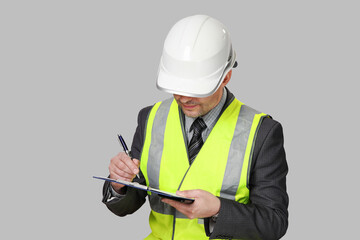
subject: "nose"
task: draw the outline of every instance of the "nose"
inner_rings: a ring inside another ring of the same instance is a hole
[[[179,96],[178,100],[182,103],[185,103],[190,102],[194,99],[191,97],[190,97],[178,95]]]

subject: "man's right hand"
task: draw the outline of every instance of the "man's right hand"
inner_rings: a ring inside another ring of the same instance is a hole
[[[132,159],[128,156],[127,156],[125,152],[121,152],[111,159],[109,167],[110,177],[112,179],[119,179],[131,182],[135,175],[139,173],[139,169],[140,161],[137,159]],[[112,184],[111,182],[113,188],[116,192],[121,193],[120,191],[125,185],[120,184],[112,182]]]

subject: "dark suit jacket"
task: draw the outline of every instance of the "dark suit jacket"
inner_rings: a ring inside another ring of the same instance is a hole
[[[248,186],[250,191],[250,202],[245,205],[232,200],[221,198],[221,205],[219,214],[214,228],[210,235],[208,227],[209,219],[205,219],[205,223],[206,234],[212,239],[279,239],[285,234],[288,224],[288,196],[286,190],[286,177],[288,170],[283,143],[283,134],[281,124],[270,118],[265,118],[260,126],[256,140],[254,150],[250,171],[250,178]],[[103,189],[103,201],[111,212],[119,216],[124,216],[134,212],[144,204],[148,192],[130,188],[126,189],[126,196],[121,199],[116,199],[106,202],[110,195],[109,188],[109,183],[105,182]],[[152,107],[150,106],[140,110],[138,117],[138,124],[131,149],[133,157],[139,160],[144,140],[144,132],[147,116]],[[228,91],[228,96],[225,104],[224,109],[229,105],[234,98],[233,94]],[[140,179],[135,178],[138,183],[145,184],[145,179],[140,171]]]

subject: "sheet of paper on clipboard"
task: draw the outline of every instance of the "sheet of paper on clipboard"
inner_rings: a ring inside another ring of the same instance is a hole
[[[113,179],[104,177],[93,176],[93,178],[121,184],[126,185],[126,186],[135,188],[140,189],[145,191],[149,191],[153,193],[157,194],[161,197],[166,198],[185,203],[190,203],[194,202],[194,199],[192,198],[188,198],[180,196],[174,193],[172,193],[165,191],[149,187],[140,184],[136,182],[130,182],[118,179],[118,180]]]

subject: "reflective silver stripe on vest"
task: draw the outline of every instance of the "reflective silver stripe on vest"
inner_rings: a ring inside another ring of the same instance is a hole
[[[240,111],[237,122],[235,128],[233,139],[230,146],[229,154],[224,176],[221,190],[220,197],[235,200],[235,196],[239,185],[244,157],[251,128],[253,121],[255,115],[261,113],[248,106],[242,104]]]
[[[153,146],[156,144],[150,144],[149,153],[149,157],[147,165],[148,173],[149,185],[154,188],[159,188],[159,182],[160,166],[163,149],[164,143],[164,136],[166,124],[167,117],[172,103],[174,99],[170,98],[161,103],[156,113],[154,120],[151,137],[151,142],[154,143],[154,142],[158,143],[158,146]],[[179,212],[174,208],[169,205],[162,202],[160,197],[156,194],[152,193],[149,197],[150,205],[152,210],[156,212],[168,215],[175,215],[176,211],[176,218],[181,218],[188,219],[185,215]]]
[[[147,164],[147,169],[149,182],[149,186],[153,188],[159,188],[159,182],[160,164],[163,150],[164,142],[164,136],[167,118],[173,98],[170,98],[163,101],[160,105],[156,113],[153,124],[151,136],[151,143],[155,142],[159,144],[150,144],[149,152],[149,156]]]
[[[150,205],[152,210],[158,213],[169,215],[173,215],[174,216],[176,211],[176,218],[188,219],[186,218],[189,218],[168,204],[162,202],[160,197],[157,194],[153,193],[150,196],[149,194],[149,199]]]
[[[154,211],[162,214],[173,215],[175,214],[175,208],[172,207],[168,204],[161,202],[161,199],[157,194],[153,193],[150,195],[149,196],[149,200],[151,208]]]

